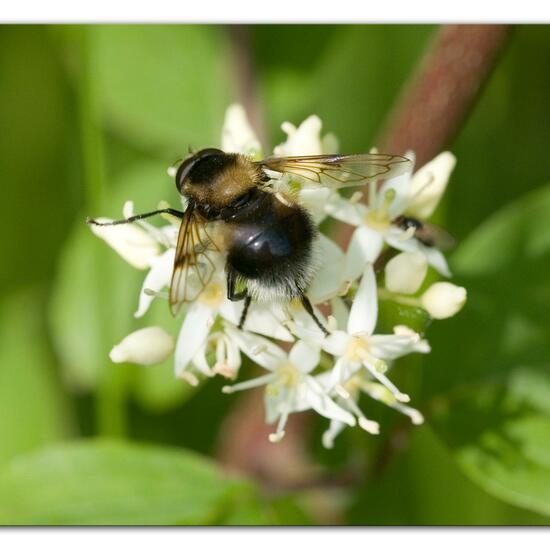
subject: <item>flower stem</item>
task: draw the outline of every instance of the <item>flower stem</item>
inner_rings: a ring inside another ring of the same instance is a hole
[[[481,91],[497,62],[509,38],[511,26],[507,25],[444,25],[438,30],[410,82],[406,84],[378,142],[381,149],[388,152],[401,153],[414,149],[416,156],[416,166],[420,167],[437,154],[451,142],[463,125]]]
[[[99,107],[99,97],[96,91],[96,73],[93,66],[93,58],[90,46],[90,26],[82,26],[81,31],[80,51],[79,106],[80,128],[86,210],[94,215],[98,215],[104,205],[105,171],[103,140],[100,124]],[[107,362],[101,366],[96,394],[96,424],[98,434],[108,436],[123,436],[126,430],[126,411],[125,406],[126,370],[124,365],[114,366]],[[91,274],[90,280],[99,288],[95,289],[98,296],[104,296],[109,292],[107,279],[102,277],[101,268],[104,251],[99,241],[94,240],[92,251],[96,273]],[[105,351],[106,359],[109,346],[110,325],[109,300],[99,300],[99,307],[105,309],[101,314],[102,347]]]
[[[264,149],[267,150],[266,141],[265,122],[262,115],[262,111],[258,87],[258,83],[256,61],[254,57],[254,48],[252,32],[250,27],[246,25],[228,25],[226,28],[228,32],[230,51],[236,76],[236,82],[238,83],[237,96],[243,105]]]
[[[419,299],[414,297],[396,293],[388,290],[384,288],[378,288],[378,298],[381,300],[390,300],[403,305],[418,307],[421,307],[421,303]]]

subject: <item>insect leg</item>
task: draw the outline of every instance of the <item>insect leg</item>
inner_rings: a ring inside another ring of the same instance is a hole
[[[239,301],[244,299],[248,297],[246,289],[242,291],[237,293],[235,290],[236,280],[236,274],[234,270],[230,266],[226,266],[227,278],[227,298],[231,301]]]
[[[311,303],[308,298],[304,294],[300,298],[303,306],[306,311],[311,317],[324,334],[326,336],[330,335],[328,331],[323,325],[317,317],[314,312],[313,307]]]
[[[247,295],[245,298],[244,307],[239,320],[238,328],[242,330],[244,326],[248,312],[249,307],[251,302],[251,297]]]
[[[135,215],[128,218],[122,220],[118,220],[110,222],[99,222],[89,217],[86,218],[86,223],[95,225],[100,226],[107,226],[123,224],[130,223],[156,215],[166,213],[182,219],[184,215],[184,213],[174,209],[170,208],[166,208],[146,213]]]

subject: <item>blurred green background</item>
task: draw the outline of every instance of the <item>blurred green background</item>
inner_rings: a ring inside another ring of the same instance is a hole
[[[176,194],[165,168],[192,147],[218,145],[225,107],[238,99],[242,84],[230,31],[222,26],[4,26],[0,27],[0,170],[3,194],[2,231],[0,237],[0,524],[151,524],[304,524],[336,523],[362,525],[489,524],[550,524],[550,34],[548,26],[519,26],[461,132],[450,148],[459,160],[438,218],[460,243],[450,258],[456,283],[468,287],[469,299],[464,312],[427,330],[433,351],[427,358],[403,361],[395,370],[396,381],[428,419],[424,426],[410,430],[395,413],[364,403],[383,427],[376,439],[359,430],[346,430],[329,453],[319,443],[326,421],[311,417],[305,442],[308,462],[323,482],[276,488],[249,475],[228,475],[219,463],[220,440],[239,398],[220,394],[223,381],[213,380],[194,390],[173,379],[171,362],[152,368],[111,364],[107,356],[111,346],[137,327],[156,323],[176,331],[164,304],[155,304],[142,322],[132,318],[142,277],[88,231],[85,215],[119,217],[123,201],[133,199],[138,212],[153,209],[162,198],[175,203]],[[342,152],[367,151],[434,32],[435,26],[264,26],[248,28],[267,149],[285,139],[279,124],[286,119],[296,124],[314,112],[339,137]],[[357,481],[345,483],[349,470]]]

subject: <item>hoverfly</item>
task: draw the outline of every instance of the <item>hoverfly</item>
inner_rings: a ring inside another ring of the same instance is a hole
[[[327,330],[317,318],[306,293],[314,275],[313,246],[317,230],[308,211],[290,195],[273,189],[269,184],[274,172],[281,176],[287,174],[303,181],[305,187],[326,187],[334,189],[364,185],[368,182],[389,179],[412,170],[412,162],[406,157],[381,153],[287,157],[271,157],[255,162],[243,154],[227,153],[215,148],[207,148],[192,154],[179,165],[175,177],[176,190],[188,201],[184,212],[169,208],[133,216],[126,219],[102,224],[89,219],[89,223],[108,225],[128,223],[158,214],[168,213],[181,219],[169,296],[171,312],[176,315],[184,303],[194,301],[210,281],[216,269],[211,252],[224,252],[228,300],[245,300],[238,328],[243,328],[251,299],[289,301],[297,298],[322,331],[327,335]],[[421,222],[414,220],[421,229]]]

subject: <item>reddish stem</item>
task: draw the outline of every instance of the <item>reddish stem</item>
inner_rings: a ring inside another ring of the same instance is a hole
[[[450,143],[463,125],[482,87],[487,81],[509,35],[510,25],[448,25],[440,28],[429,46],[420,65],[408,84],[404,88],[398,101],[389,118],[381,137],[377,142],[382,150],[394,153],[403,153],[408,150],[415,150],[417,167],[426,163]]]

